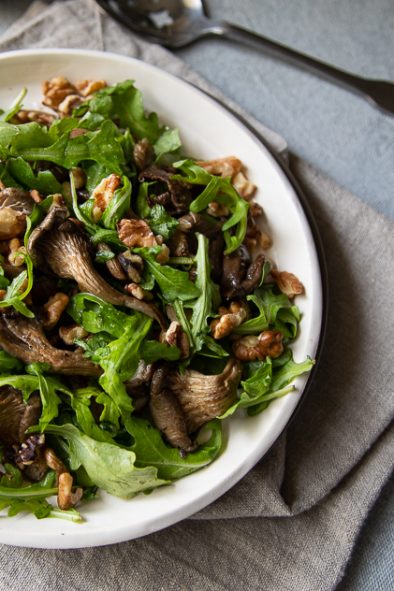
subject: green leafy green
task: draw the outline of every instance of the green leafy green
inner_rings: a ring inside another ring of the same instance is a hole
[[[71,424],[64,424],[60,426],[51,424],[47,427],[46,432],[58,437],[65,452],[71,469],[76,471],[81,465],[91,480],[98,486],[109,493],[122,498],[131,498],[137,493],[150,490],[167,483],[167,481],[158,477],[157,469],[152,466],[136,467],[136,454],[132,451],[111,443],[96,440],[81,432],[78,428]]]
[[[23,369],[23,364],[17,359],[2,349],[0,349],[0,374],[7,373],[14,371],[19,371]]]
[[[224,178],[212,175],[191,160],[184,160],[174,163],[173,166],[181,171],[184,175],[174,175],[174,179],[185,181],[194,184],[205,185],[205,189],[202,192],[190,205],[190,212],[197,213],[207,208],[209,204],[213,201],[223,204],[229,207],[231,215],[222,227],[224,235],[226,246],[225,254],[229,254],[237,249],[245,238],[247,226],[247,217],[249,206],[247,202],[240,196],[232,185],[230,178]]]
[[[111,229],[115,229],[118,221],[124,217],[126,213],[130,208],[131,190],[132,188],[129,179],[125,176],[122,177],[123,186],[115,191],[113,196],[104,212],[100,221],[104,226],[106,228]]]
[[[161,235],[165,241],[169,239],[179,224],[178,220],[169,215],[163,206],[159,204],[155,204],[150,210],[147,216],[147,221],[149,225],[153,232],[157,235]]]
[[[184,301],[194,299],[199,296],[200,291],[196,285],[190,280],[187,272],[176,269],[168,265],[162,265],[156,261],[155,256],[157,252],[150,252],[154,249],[142,248],[135,248],[134,251],[143,257],[148,270],[155,279],[161,291],[163,298],[166,302],[172,302],[178,299]]]
[[[5,111],[0,114],[0,121],[6,122],[10,120],[19,112],[22,107],[24,99],[27,93],[27,89],[23,88],[11,105],[9,109]]]
[[[21,157],[7,159],[7,171],[19,185],[29,189],[37,189],[41,194],[62,193],[62,186],[50,170],[41,170],[36,173],[33,170],[32,166]]]
[[[178,479],[199,469],[212,462],[222,450],[222,440],[221,427],[219,421],[211,421],[202,428],[201,435],[212,432],[207,441],[203,442],[195,452],[190,452],[184,458],[178,449],[171,447],[165,443],[159,431],[153,427],[149,421],[131,415],[125,421],[125,427],[135,441],[130,448],[135,452],[138,466],[152,466],[156,468],[159,477],[168,480]]]

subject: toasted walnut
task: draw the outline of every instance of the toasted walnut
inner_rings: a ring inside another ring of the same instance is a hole
[[[76,339],[83,339],[87,337],[89,333],[81,326],[75,324],[71,326],[61,326],[59,329],[59,335],[65,344],[69,345],[73,345]]]
[[[305,288],[301,282],[294,274],[284,271],[271,270],[271,274],[277,284],[279,290],[290,298],[292,298],[297,295],[303,294],[305,292]]]
[[[101,217],[106,208],[109,204],[115,192],[119,187],[121,183],[121,177],[115,174],[110,174],[109,176],[104,178],[95,188],[92,194],[93,200],[94,200],[92,212],[93,221],[97,223]]]
[[[81,500],[83,493],[83,488],[76,488],[74,492],[72,491],[73,485],[73,478],[69,472],[62,472],[58,478],[58,495],[57,499],[59,508],[63,510],[67,510],[73,507]]]
[[[31,192],[30,193],[31,197],[36,204],[37,202],[37,204],[42,202],[43,198],[38,191],[39,190],[34,189],[29,191]]]
[[[264,213],[264,211],[261,205],[255,202],[251,202],[249,205],[249,211],[250,215],[254,218],[261,217]]]
[[[248,180],[244,173],[245,172],[240,171],[232,177],[232,184],[239,194],[242,197],[246,200],[250,200],[253,196],[256,190],[256,186],[252,182]]]
[[[82,103],[81,97],[77,94],[70,94],[58,105],[57,109],[62,116],[69,116],[73,113],[71,112]]]
[[[125,286],[125,291],[130,294],[134,297],[139,300],[149,300],[153,299],[153,295],[148,291],[144,289],[136,283],[130,283]]]
[[[18,212],[14,209],[10,207],[5,207],[0,210],[0,240],[5,240],[14,238],[20,235],[25,231],[26,225],[26,215]]]
[[[83,97],[87,97],[96,92],[106,87],[107,85],[105,81],[103,80],[94,81],[90,80],[84,80],[76,83],[76,86],[79,92]]]
[[[16,116],[17,120],[21,123],[27,123],[33,121],[39,123],[48,127],[52,124],[55,118],[52,114],[43,111],[33,110],[20,110]]]
[[[1,289],[0,290],[0,300],[3,300],[7,292],[5,291],[7,290]]]
[[[43,105],[44,104],[48,106],[57,111],[59,106],[69,95],[77,95],[78,97],[78,92],[75,86],[68,80],[64,76],[53,77],[50,81],[44,81],[42,90],[44,95]]]
[[[180,324],[175,319],[170,325],[166,332],[162,333],[160,338],[161,342],[164,342],[171,346],[176,346],[180,349],[181,353],[181,358],[186,358],[189,356],[190,348],[189,340],[186,334],[183,330]]]
[[[224,217],[229,215],[229,209],[226,205],[215,202],[211,202],[208,206],[207,211],[208,214],[214,217]]]
[[[16,238],[10,239],[9,246],[10,253],[8,256],[8,261],[12,266],[17,267],[21,267],[25,261],[25,257],[27,252],[25,247],[21,245],[20,239]]]
[[[220,318],[215,319],[211,322],[210,327],[213,338],[217,340],[227,336],[248,317],[248,307],[242,302],[235,301],[230,304],[229,308],[221,307],[219,309]]]
[[[263,360],[268,356],[272,358],[278,357],[283,351],[283,345],[282,341],[283,337],[282,333],[278,331],[269,331],[263,331],[259,336],[252,335],[243,337],[235,342],[233,345],[233,350],[236,358],[242,361]]]
[[[239,172],[242,168],[242,162],[237,158],[233,156],[223,158],[219,159],[215,159],[207,161],[199,161],[195,163],[203,168],[208,172],[215,175],[219,175],[223,177],[232,177]]]
[[[69,297],[65,294],[61,292],[58,292],[47,301],[44,305],[42,309],[43,313],[43,317],[42,324],[46,329],[50,329],[54,328],[60,319],[69,302]]]
[[[154,154],[152,146],[147,138],[143,138],[134,145],[133,152],[133,158],[136,165],[138,169],[142,171],[146,168],[152,163]]]
[[[45,459],[48,467],[56,472],[57,476],[64,472],[67,472],[67,469],[63,463],[56,455],[52,448],[47,447],[44,453]]]
[[[137,247],[149,247],[156,246],[157,242],[153,232],[147,223],[141,219],[121,219],[118,225],[118,232],[119,238],[124,244],[130,248]]]
[[[170,249],[164,244],[162,244],[160,252],[158,253],[155,260],[161,264],[165,264],[169,261],[170,255]]]

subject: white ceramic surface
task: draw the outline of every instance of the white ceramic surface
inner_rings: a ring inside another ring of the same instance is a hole
[[[78,50],[31,50],[0,54],[0,107],[7,108],[23,86],[29,88],[26,105],[31,108],[40,108],[41,81],[60,74],[74,81],[85,79],[105,79],[109,84],[132,78],[143,92],[146,108],[157,111],[163,123],[179,128],[186,153],[206,159],[234,154],[245,163],[252,181],[259,187],[257,199],[263,206],[268,220],[268,230],[274,241],[271,255],[281,269],[295,273],[306,286],[306,295],[296,299],[303,314],[300,334],[293,348],[295,360],[301,362],[307,355],[314,357],[318,345],[322,320],[322,290],[318,259],[310,228],[295,191],[285,174],[270,153],[249,130],[217,103],[198,90],[164,71],[137,60],[113,54]],[[267,410],[254,418],[239,414],[225,422],[226,447],[221,456],[211,465],[169,486],[159,489],[148,495],[139,495],[128,502],[102,493],[99,499],[80,508],[86,520],[83,524],[74,524],[55,519],[37,520],[29,515],[15,518],[0,516],[0,543],[45,548],[73,548],[103,545],[132,539],[166,527],[187,517],[208,505],[228,490],[248,472],[268,450],[287,424],[297,405],[308,378],[304,376],[296,380],[297,391],[271,403]]]

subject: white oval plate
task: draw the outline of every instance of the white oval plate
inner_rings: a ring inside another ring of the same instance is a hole
[[[40,108],[42,81],[61,74],[73,81],[85,79],[105,79],[109,84],[132,78],[143,93],[147,109],[156,111],[163,122],[180,130],[186,153],[206,159],[235,154],[247,166],[250,178],[258,187],[257,200],[263,205],[273,243],[272,256],[280,269],[294,272],[306,286],[306,295],[296,299],[303,314],[300,334],[293,348],[295,361],[303,361],[307,355],[314,357],[318,346],[322,320],[322,289],[318,258],[310,227],[295,190],[276,160],[255,136],[224,108],[196,88],[157,68],[137,60],[113,54],[78,50],[29,50],[0,54],[0,106],[6,109],[24,86],[28,88],[26,104],[29,108]],[[255,417],[235,416],[225,422],[226,447],[220,457],[207,467],[149,495],[140,494],[128,502],[102,493],[98,499],[80,508],[86,520],[83,524],[72,524],[59,519],[37,520],[32,516],[0,517],[0,542],[14,545],[47,548],[73,548],[102,545],[133,539],[166,527],[187,517],[211,503],[236,483],[261,459],[284,429],[298,404],[309,376],[296,379],[297,391],[271,403],[267,410]]]

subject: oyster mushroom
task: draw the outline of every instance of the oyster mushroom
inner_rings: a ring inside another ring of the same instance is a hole
[[[222,296],[228,300],[241,298],[250,293],[258,286],[260,280],[265,259],[263,254],[258,255],[254,262],[250,264],[250,259],[248,251],[242,244],[235,252],[223,257],[223,269],[221,285]]]
[[[172,176],[178,172],[174,169],[164,169],[154,166],[150,166],[140,173],[139,178],[140,181],[156,181],[159,188],[160,193],[156,195],[150,195],[149,198],[153,203],[162,204],[171,214],[177,214],[186,213],[189,209],[189,205],[193,199],[192,186],[186,182],[173,179]]]
[[[192,451],[195,447],[188,435],[185,416],[177,399],[173,393],[168,387],[168,371],[166,367],[161,367],[154,373],[151,384],[150,397],[150,409],[155,426],[161,431],[170,444],[181,449],[183,452]]]
[[[0,240],[8,240],[16,237],[20,235],[25,231],[26,225],[26,217],[32,213],[34,202],[29,192],[16,188],[6,188],[0,191]]]
[[[69,375],[74,375],[97,376],[101,374],[101,369],[83,356],[82,351],[71,351],[58,349],[52,346],[46,337],[39,322],[34,319],[29,319],[13,313],[9,314],[5,312],[0,314],[0,346],[7,352],[27,364],[36,362],[47,363],[51,368],[53,372]]]
[[[237,389],[241,376],[241,370],[239,362],[231,358],[226,365],[222,373],[217,375],[205,375],[193,370],[187,370],[181,374],[178,373],[170,375],[169,380],[171,391],[175,396],[183,412],[186,422],[187,432],[191,433],[210,420],[224,413],[231,405],[235,401]]]
[[[34,393],[30,396],[28,401],[24,402],[22,395],[20,391],[10,386],[4,386],[0,388],[0,442],[9,445],[22,443],[25,439],[26,430],[31,426],[37,424],[41,413],[41,404],[39,395]]]
[[[75,280],[81,290],[95,295],[112,304],[128,307],[143,313],[157,320],[161,326],[164,326],[164,320],[158,309],[153,305],[121,293],[109,285],[94,268],[90,252],[90,247],[88,239],[80,225],[70,219],[66,219],[68,211],[62,206],[55,205],[40,225],[32,232],[28,244],[28,251],[36,265],[44,269],[48,265],[53,273],[60,277]]]

